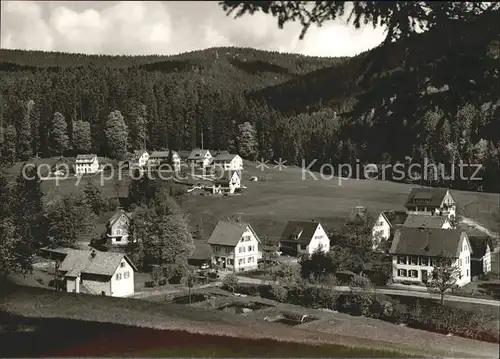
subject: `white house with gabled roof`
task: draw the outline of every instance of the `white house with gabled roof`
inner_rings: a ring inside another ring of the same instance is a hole
[[[59,266],[58,271],[64,278],[67,292],[80,293],[118,297],[126,297],[134,294],[134,273],[138,270],[125,253],[108,252],[104,252],[93,250],[76,250],[70,249]]]
[[[226,269],[234,270],[235,272],[258,269],[258,260],[263,257],[259,249],[260,240],[250,224],[236,221],[224,221],[220,220],[217,224],[207,243],[210,245],[212,254],[212,263]]]
[[[99,165],[98,156],[95,154],[82,154],[77,156],[75,162],[75,175],[94,174],[99,171]]]

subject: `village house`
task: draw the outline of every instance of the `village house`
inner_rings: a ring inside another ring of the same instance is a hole
[[[318,222],[314,221],[289,221],[285,227],[280,237],[279,250],[285,255],[297,256],[304,253],[311,255],[316,251],[328,252],[330,249],[330,241],[328,236],[322,225]]]
[[[149,158],[148,164],[152,167],[158,167],[163,164],[168,164],[169,162],[169,155],[170,151],[168,150],[166,151],[156,151],[152,152]],[[179,171],[180,167],[181,160],[179,155],[176,151],[172,151],[172,159],[171,157],[172,162],[171,164],[173,168],[174,171]]]
[[[456,215],[456,202],[448,189],[436,188],[412,188],[408,196],[405,206],[408,214],[427,215],[438,215],[451,217]]]
[[[64,259],[59,266],[58,271],[64,278],[67,292],[80,293],[118,297],[125,297],[134,294],[134,273],[138,270],[135,266],[125,254],[113,252],[104,252],[93,250],[69,250]]]
[[[225,171],[243,171],[243,160],[239,155],[235,154],[231,154],[227,151],[221,151],[217,156],[212,159],[211,165],[215,168],[219,168]]]
[[[418,284],[425,284],[432,279],[432,272],[436,264],[439,257],[446,255],[455,259],[454,265],[458,267],[460,271],[457,278],[456,285],[461,286],[468,284],[471,280],[471,259],[472,249],[466,232],[456,229],[416,228],[407,228],[403,227],[396,231],[389,253],[393,255],[393,280],[395,283]]]
[[[452,224],[447,216],[423,216],[421,215],[409,214],[404,222],[402,227],[419,228],[423,227],[427,228],[448,229],[452,229]]]
[[[493,246],[492,240],[489,236],[485,235],[469,235],[469,239],[472,250],[471,263],[471,274],[473,278],[479,276],[489,273],[492,269],[492,261],[491,254]]]
[[[372,233],[373,249],[378,249],[381,242],[391,240],[393,236],[396,229],[402,226],[405,221],[407,217],[406,212],[398,211],[390,210],[392,211],[385,211],[381,212],[376,220],[372,229]]]
[[[224,269],[232,270],[236,272],[257,269],[258,267],[258,261],[262,256],[259,248],[260,240],[250,224],[237,221],[225,221],[221,220],[217,224],[210,237],[207,243],[210,244],[212,264],[222,267]]]
[[[210,164],[212,160],[212,156],[209,150],[198,149],[194,149],[190,154],[188,158],[187,159],[187,163],[192,166],[200,168],[205,168]]]
[[[241,184],[240,175],[235,171],[227,171],[222,178],[214,181],[213,190],[213,194],[220,194],[225,193],[234,194],[237,189],[241,188]]]
[[[135,150],[133,154],[132,161],[130,162],[134,162],[135,165],[141,167],[145,167],[148,163],[148,161],[150,157],[149,153],[145,150]]]
[[[96,174],[99,170],[99,161],[97,155],[93,154],[85,154],[83,155],[77,155],[75,163],[75,175],[91,174]]]
[[[114,246],[124,246],[128,244],[128,229],[131,217],[131,213],[127,213],[120,207],[112,216],[106,225],[106,241],[107,245]]]

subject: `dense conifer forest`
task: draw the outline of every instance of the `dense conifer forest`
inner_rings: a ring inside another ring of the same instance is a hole
[[[438,45],[451,33],[431,31],[348,58],[323,58],[256,50],[249,48],[213,48],[170,56],[103,56],[32,51],[0,50],[0,148],[2,162],[7,165],[36,156],[49,156],[80,152],[94,152],[102,156],[121,158],[128,151],[144,147],[151,149],[169,148],[176,150],[201,147],[201,132],[205,148],[237,151],[247,158],[283,159],[297,165],[317,159],[319,163],[377,163],[420,163],[424,157],[436,163],[466,162],[483,164],[482,181],[451,181],[440,176],[430,184],[463,189],[500,192],[499,157],[500,137],[498,71],[494,72],[499,58],[498,42],[488,42],[489,60],[480,62],[477,55],[477,46],[484,46],[484,21],[456,31],[465,35],[448,38],[455,52]],[[463,74],[467,71],[481,71],[486,81],[472,87]],[[443,69],[439,64],[440,58],[456,56],[456,67]],[[125,137],[124,147],[110,142],[109,132]]]

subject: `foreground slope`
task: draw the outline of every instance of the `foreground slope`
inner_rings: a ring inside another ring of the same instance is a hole
[[[329,344],[344,345],[360,348],[379,349],[388,351],[393,350],[404,352],[406,357],[411,354],[428,356],[430,355],[464,357],[495,357],[494,353],[498,353],[498,345],[429,333],[425,333],[426,344],[414,340],[421,331],[393,326],[393,331],[408,330],[407,338],[411,339],[407,343],[396,344],[357,336],[355,325],[351,334],[334,336],[314,330],[286,327],[278,324],[264,323],[255,319],[218,311],[171,304],[161,304],[132,299],[115,298],[57,293],[43,289],[18,287],[7,292],[1,302],[0,309],[10,314],[32,318],[59,318],[129,325],[166,330],[184,330],[192,333],[216,335],[253,339],[272,338],[279,341],[314,344]],[[356,355],[366,356],[367,352],[361,352]]]

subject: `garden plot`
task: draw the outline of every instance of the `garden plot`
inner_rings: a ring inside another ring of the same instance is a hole
[[[222,311],[227,312],[238,314],[244,314],[262,310],[270,308],[276,308],[272,305],[259,302],[250,301],[248,302],[242,302],[236,301],[231,303],[223,305],[217,308],[217,309]]]

